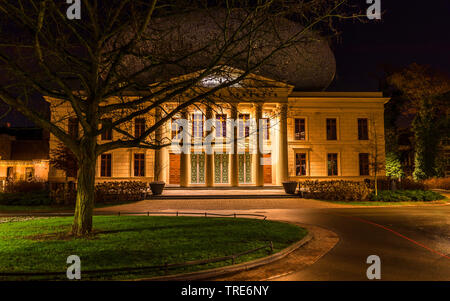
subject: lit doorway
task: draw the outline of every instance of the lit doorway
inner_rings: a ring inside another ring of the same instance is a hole
[[[228,184],[229,182],[229,168],[228,170],[229,162],[229,158],[228,154],[215,154],[214,156],[215,172],[215,183],[218,184]]]
[[[205,155],[206,154],[203,153],[199,154],[191,154],[191,183],[194,184],[204,184],[205,182]]]
[[[238,154],[238,159],[239,169],[238,173],[239,183],[244,184],[248,184],[252,183],[252,172],[251,168],[252,164],[252,155],[248,152],[247,152],[243,154]]]

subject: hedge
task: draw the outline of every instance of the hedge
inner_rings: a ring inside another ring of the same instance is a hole
[[[370,201],[387,202],[412,202],[410,201],[427,202],[441,200],[446,198],[438,193],[432,191],[416,190],[397,190],[395,191],[379,191],[377,197],[373,192],[370,196]]]
[[[303,197],[331,201],[346,201],[350,202],[355,201],[368,201],[391,202],[401,202],[420,201],[427,202],[444,199],[445,197],[436,192],[418,189],[400,190],[391,191],[391,190],[378,190],[378,196],[375,196],[374,191],[371,187],[371,183],[364,182],[337,180],[329,181],[308,181],[300,182],[300,188]],[[410,186],[415,187],[415,183],[408,183]]]
[[[334,181],[306,181],[300,182],[300,188],[303,192],[303,196],[307,198],[311,198],[334,201],[355,201],[368,200],[369,196],[372,191],[364,182],[349,181],[339,180]]]
[[[5,186],[5,191],[0,193],[0,205],[22,206],[51,205],[51,200],[49,195],[48,186],[46,182],[38,181],[25,181],[22,180],[18,181],[14,181],[8,182]]]
[[[49,194],[49,192],[36,192],[14,193],[0,193],[0,205],[23,206],[51,205],[51,200]]]
[[[143,200],[147,197],[148,189],[148,183],[139,181],[118,181],[116,182],[105,182],[96,184],[95,189],[95,199],[96,203],[111,203],[134,202]]]

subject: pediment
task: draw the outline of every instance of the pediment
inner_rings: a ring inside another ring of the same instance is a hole
[[[224,65],[223,65],[206,72],[206,70],[204,69],[191,73],[173,78],[168,82],[173,83],[201,76],[202,73],[207,73],[196,86],[199,87],[210,88],[214,88],[224,83],[237,81],[226,88],[284,88],[290,90],[294,89],[294,86],[252,73],[248,74],[242,79],[238,81],[237,80],[246,73],[242,70]]]

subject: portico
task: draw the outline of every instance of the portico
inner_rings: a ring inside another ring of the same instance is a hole
[[[287,145],[287,119],[285,114],[287,107],[286,103],[261,103],[256,104],[236,103],[228,109],[224,109],[218,114],[208,110],[203,114],[197,111],[187,111],[181,114],[187,118],[190,132],[194,136],[198,134],[197,129],[205,127],[204,134],[199,140],[192,136],[193,142],[188,152],[182,152],[183,141],[180,142],[180,147],[172,146],[155,151],[154,174],[161,174],[160,180],[164,181],[172,186],[177,185],[181,187],[202,187],[229,186],[233,187],[244,186],[264,186],[279,185],[287,179],[287,147],[278,149],[278,145]],[[209,120],[214,120],[212,129],[206,130],[205,121],[201,120],[202,126],[197,125],[199,118],[196,114],[203,115]],[[213,144],[197,145],[208,136],[213,136]],[[228,138],[237,137],[235,143],[223,135],[227,131],[231,132]],[[284,167],[279,167],[279,162],[286,162]],[[231,126],[234,120],[238,120],[236,126]],[[171,125],[171,134],[177,125]],[[157,170],[163,168],[163,173]],[[284,134],[279,132],[284,130]]]

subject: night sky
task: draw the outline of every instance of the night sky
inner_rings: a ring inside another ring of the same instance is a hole
[[[443,71],[450,73],[450,0],[429,0],[425,1],[411,0],[381,0],[382,9],[384,13],[381,21],[370,20],[366,23],[355,22],[351,21],[342,26],[342,34],[339,42],[334,43],[333,48],[337,63],[337,71],[335,80],[328,90],[333,91],[379,91],[379,78],[383,73],[383,66],[388,65],[396,67],[405,66],[414,62],[421,64],[426,64]],[[12,114],[8,119],[12,126],[29,126],[33,125],[17,114]],[[367,0],[352,0],[364,3]],[[4,125],[4,119],[0,124]]]
[[[442,71],[450,73],[450,0],[428,0],[424,1],[412,0],[381,0],[381,4],[384,14],[380,21],[371,20],[366,23],[357,23],[349,22],[343,26],[341,41],[333,47],[337,63],[337,72],[335,81],[327,90],[344,91],[375,91],[379,89],[377,77],[381,75],[383,70],[383,65],[404,66],[414,62],[429,65]],[[365,2],[365,0],[353,0],[358,1]]]

